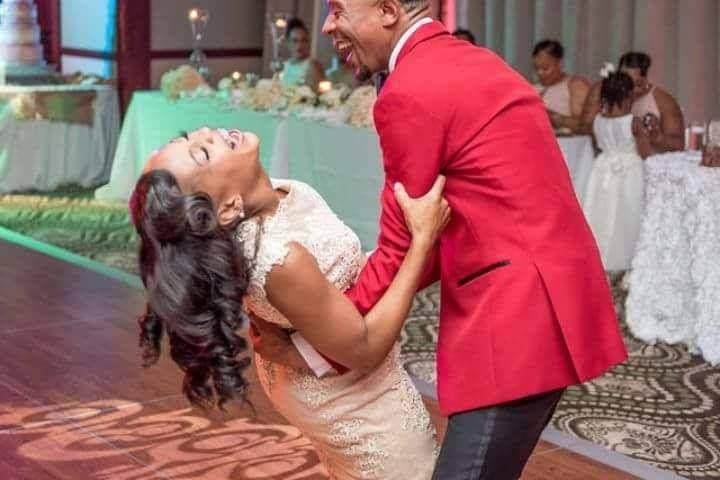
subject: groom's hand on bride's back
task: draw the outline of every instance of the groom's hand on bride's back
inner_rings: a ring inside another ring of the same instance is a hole
[[[401,183],[395,183],[394,190],[396,199],[403,213],[407,227],[413,238],[413,242],[426,242],[429,246],[433,245],[450,220],[451,210],[447,201],[442,195],[446,180],[445,176],[440,174],[431,188],[425,195],[415,198],[410,197]]]
[[[252,344],[254,352],[267,361],[294,368],[308,368],[307,364],[294,345],[291,340],[288,332],[282,328],[266,321],[251,312],[249,315],[251,322],[249,330],[249,338]]]

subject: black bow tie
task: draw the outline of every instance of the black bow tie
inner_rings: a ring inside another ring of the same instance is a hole
[[[380,72],[378,72],[375,76],[375,83],[376,93],[379,94],[388,76],[388,72],[384,71]]]

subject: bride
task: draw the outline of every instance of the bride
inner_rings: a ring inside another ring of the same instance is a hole
[[[441,195],[445,179],[441,176],[428,194],[413,201],[399,185],[395,190],[413,240],[402,267],[384,296],[364,318],[342,292],[350,287],[362,267],[364,257],[357,236],[338,219],[316,191],[301,182],[270,179],[259,163],[259,139],[250,132],[201,129],[172,141],[150,158],[130,200],[132,218],[140,237],[140,269],[147,292],[147,312],[140,321],[144,363],[148,366],[158,360],[162,331],[168,332],[171,356],[185,373],[183,392],[193,404],[209,407],[234,399],[243,399],[247,385],[240,374],[250,361],[237,358],[248,346],[236,331],[242,327],[242,299],[248,312],[289,331],[295,330],[317,351],[352,370],[342,375],[331,373],[320,378],[307,368],[285,366],[255,356],[259,380],[275,408],[310,439],[332,479],[430,479],[434,465],[436,445],[434,429],[420,397],[400,363],[397,341],[430,250],[449,219],[449,207]]]

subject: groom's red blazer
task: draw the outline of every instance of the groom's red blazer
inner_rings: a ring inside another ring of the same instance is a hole
[[[568,171],[541,99],[522,77],[491,52],[450,36],[439,22],[433,22],[419,28],[406,43],[375,104],[374,117],[381,144],[386,177],[381,197],[381,227],[376,249],[348,295],[362,312],[366,312],[377,302],[395,276],[411,240],[393,193],[393,182],[402,182],[412,197],[426,193],[440,173],[448,176],[444,194],[452,209],[452,221],[439,240],[436,263],[428,271],[423,285],[441,279],[441,302],[437,364],[439,403],[445,415],[518,399],[592,379],[627,357],[596,243],[577,200]]]

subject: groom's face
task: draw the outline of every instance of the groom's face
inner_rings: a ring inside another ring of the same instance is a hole
[[[356,78],[362,81],[369,79],[372,74],[386,69],[390,54],[392,39],[392,28],[396,19],[392,18],[392,11],[388,12],[388,4],[395,3],[385,0],[328,0],[328,14],[323,26],[323,33],[332,37],[333,44],[340,58],[353,68]]]

